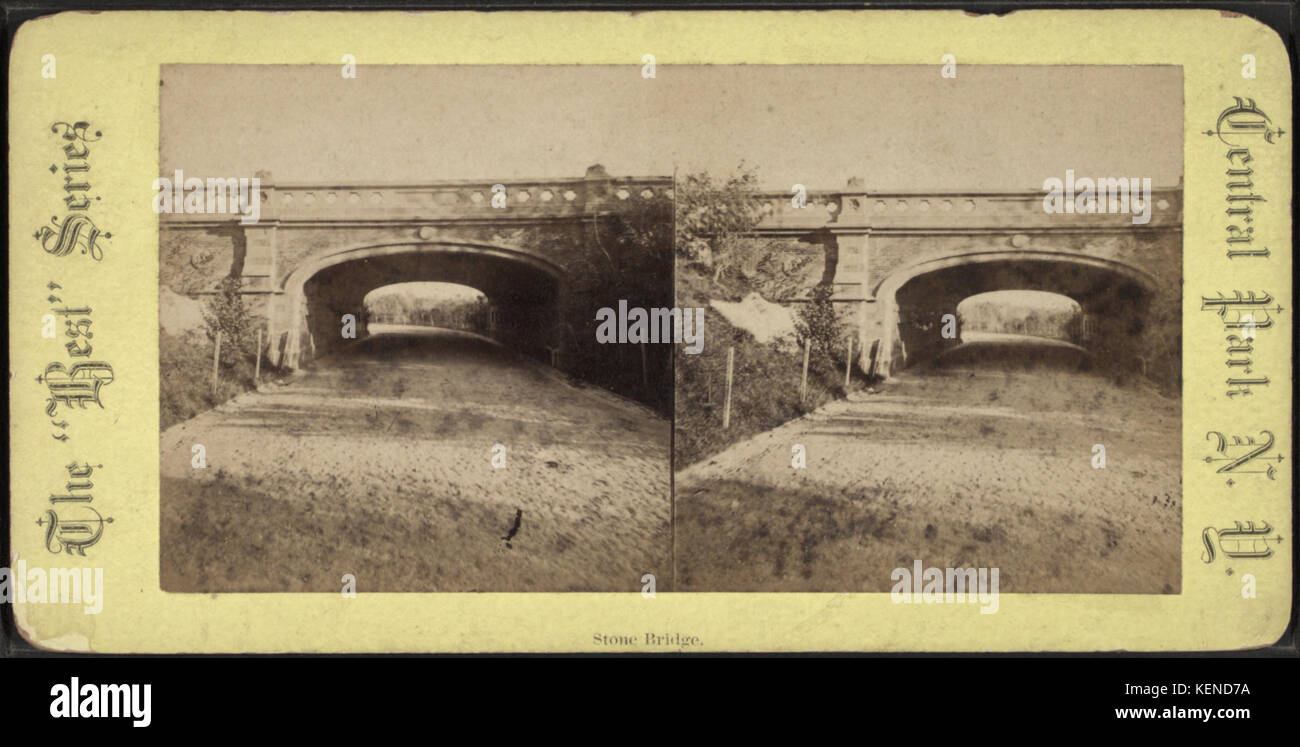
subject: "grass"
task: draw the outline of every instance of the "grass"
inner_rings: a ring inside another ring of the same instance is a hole
[[[771,429],[845,395],[843,362],[814,353],[810,359],[807,398],[800,400],[802,350],[757,342],[749,332],[733,326],[708,304],[711,299],[737,301],[752,290],[734,281],[725,288],[714,285],[709,277],[684,264],[677,269],[677,305],[682,308],[705,307],[705,348],[697,355],[686,354],[678,347],[675,371],[676,392],[674,450],[675,464],[679,468],[705,459],[742,440]],[[728,348],[735,349],[730,421],[729,428],[723,428],[727,355]]]
[[[235,365],[221,365],[216,388],[212,384],[212,369],[213,343],[201,331],[191,331],[182,335],[161,332],[159,353],[160,373],[160,425],[163,430],[223,403],[244,392],[254,388],[254,361],[251,356]],[[263,382],[283,375],[263,360],[262,373]]]

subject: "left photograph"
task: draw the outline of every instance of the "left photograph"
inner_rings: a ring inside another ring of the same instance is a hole
[[[638,132],[660,106],[654,87],[618,83],[638,72],[625,66],[357,66],[344,59],[340,66],[163,65],[159,76],[160,166],[152,200],[159,217],[159,348],[161,423],[161,588],[167,592],[612,592],[670,588],[672,346],[609,340],[598,328],[616,310],[664,308],[673,304],[673,165]]]

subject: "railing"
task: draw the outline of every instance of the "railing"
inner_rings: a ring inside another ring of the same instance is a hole
[[[261,176],[259,222],[274,221],[398,220],[403,219],[475,217],[491,218],[508,217],[548,218],[577,216],[592,212],[628,210],[645,203],[673,199],[672,177],[609,177],[598,171],[585,178],[541,180],[447,181],[413,185],[318,184],[275,183],[267,176]],[[193,214],[169,213],[162,216],[165,221],[181,223],[238,220],[238,214]]]
[[[1049,214],[1044,208],[1044,192],[968,193],[876,193],[820,190],[806,192],[802,208],[795,205],[793,193],[760,193],[754,196],[760,221],[759,230],[776,232],[835,224],[870,226],[873,231],[927,227],[970,228],[1096,226],[1168,227],[1182,225],[1182,188],[1161,188],[1151,192],[1150,220],[1149,224],[1133,224],[1131,213]]]

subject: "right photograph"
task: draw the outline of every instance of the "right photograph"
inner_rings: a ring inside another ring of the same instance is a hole
[[[676,350],[674,421],[674,589],[703,592],[882,592],[953,597],[953,577],[970,592],[1176,594],[1181,592],[1183,71],[1175,66],[980,66],[949,59],[932,66],[685,66],[672,69],[676,153],[676,307],[704,309],[704,345]]]

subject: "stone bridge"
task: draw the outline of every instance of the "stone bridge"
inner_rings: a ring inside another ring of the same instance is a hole
[[[1079,303],[1094,340],[1092,351],[1126,358],[1140,355],[1144,336],[1157,330],[1146,322],[1155,305],[1175,320],[1164,319],[1161,331],[1181,335],[1182,187],[1152,189],[1149,223],[1135,224],[1130,213],[1050,214],[1043,207],[1044,192],[988,193],[867,193],[859,180],[851,180],[845,189],[807,192],[805,206],[795,207],[791,193],[760,194],[759,237],[783,237],[825,260],[815,263],[805,285],[830,284],[839,316],[857,333],[857,364],[862,371],[886,377],[908,364],[932,358],[960,341],[941,337],[942,316],[956,313],[958,302],[979,293],[1002,290],[1040,290],[1064,295]],[[806,303],[810,295],[806,292],[789,303]]]
[[[645,251],[620,240],[619,223],[640,215],[664,225],[664,240],[671,243],[672,177],[611,177],[598,165],[578,179],[431,182],[417,185],[277,184],[269,173],[261,172],[260,219],[245,226],[232,214],[163,214],[160,235],[160,283],[177,293],[193,296],[214,293],[224,277],[240,277],[246,301],[266,327],[265,351],[271,363],[291,369],[341,343],[342,315],[355,315],[358,338],[365,335],[365,294],[384,285],[417,280],[464,284],[482,290],[491,304],[494,338],[550,362],[575,361],[574,353],[593,355],[595,310],[589,306],[614,304],[618,298],[597,299],[602,271],[614,265],[636,266],[619,252]],[[645,279],[634,302],[671,305],[671,272]]]

